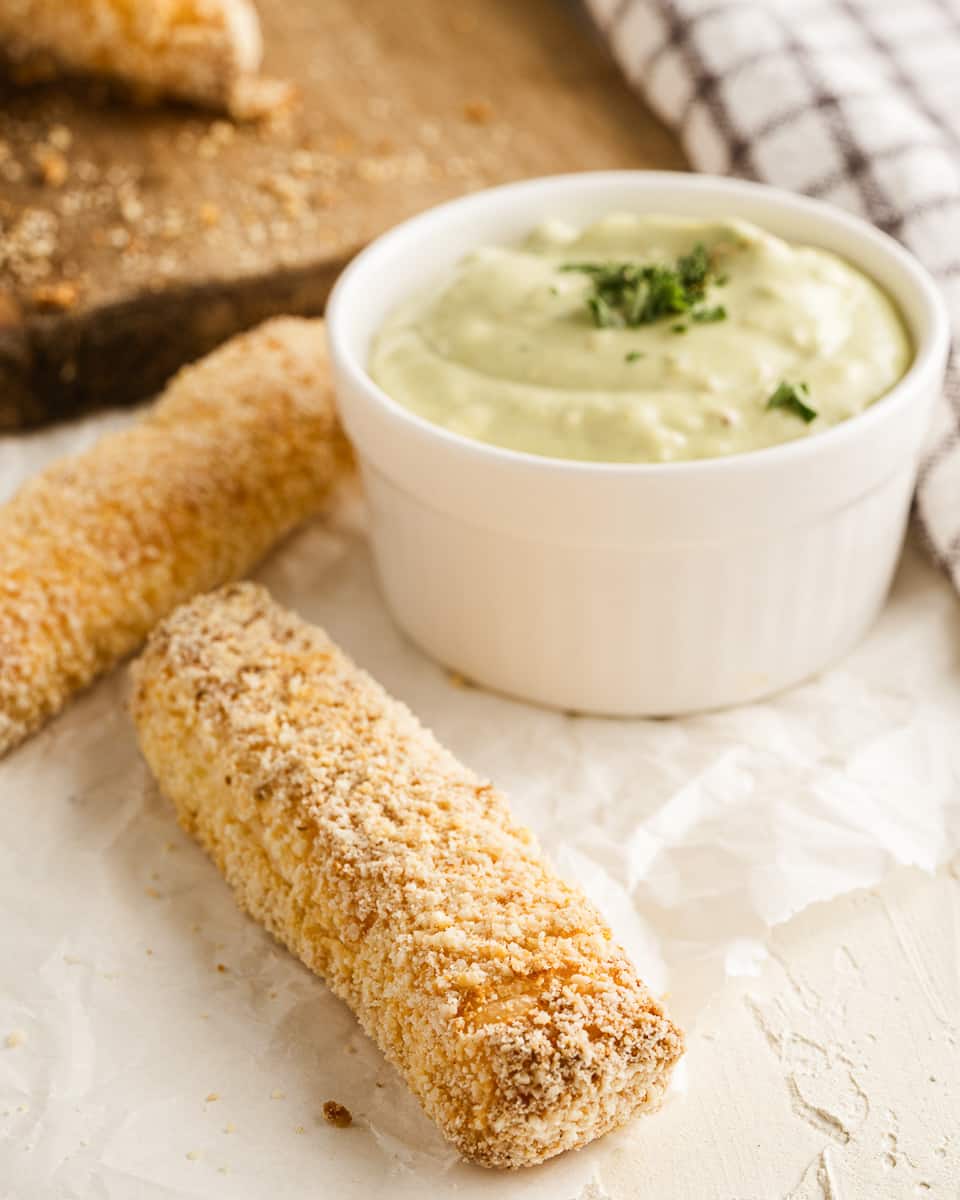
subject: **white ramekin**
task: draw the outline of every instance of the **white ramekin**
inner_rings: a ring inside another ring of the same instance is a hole
[[[943,302],[927,273],[895,242],[863,222],[829,206],[759,185],[702,176],[649,172],[610,172],[545,178],[492,189],[438,207],[400,225],[365,249],[341,275],[328,305],[328,331],[341,416],[357,451],[369,504],[375,557],[387,601],[399,626],[429,654],[482,685],[545,705],[611,715],[667,715],[745,702],[799,681],[837,659],[865,632],[885,598],[901,547],[922,439],[942,382],[949,337]],[[443,279],[465,253],[479,246],[515,241],[548,217],[580,224],[622,210],[746,218],[783,237],[836,251],[872,277],[898,302],[915,341],[916,359],[902,382],[866,412],[822,434],[739,456],[673,464],[596,464],[538,457],[473,442],[426,422],[391,400],[365,371],[371,340],[392,308],[415,291]]]

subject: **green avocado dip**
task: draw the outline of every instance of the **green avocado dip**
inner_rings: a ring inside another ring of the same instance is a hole
[[[779,444],[832,427],[868,408],[903,376],[913,358],[910,339],[894,303],[866,275],[832,253],[783,241],[744,221],[703,221],[659,215],[613,214],[580,231],[556,222],[545,223],[518,246],[483,248],[463,259],[450,280],[393,311],[375,339],[369,366],[372,377],[394,400],[427,420],[468,438],[543,456],[607,462],[664,462],[730,455]]]

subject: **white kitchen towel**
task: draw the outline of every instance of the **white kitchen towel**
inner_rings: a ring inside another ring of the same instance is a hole
[[[960,326],[960,0],[586,0],[629,80],[681,139],[692,166],[701,171],[757,179],[835,203],[866,218],[907,245],[939,280],[952,312],[955,336]],[[954,357],[922,461],[916,497],[917,513],[932,552],[960,590],[960,366]]]

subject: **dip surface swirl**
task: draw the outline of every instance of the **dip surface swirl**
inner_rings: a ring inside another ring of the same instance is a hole
[[[550,457],[607,462],[665,462],[731,455],[782,443],[827,429],[863,411],[903,377],[914,354],[903,320],[891,300],[872,280],[838,256],[817,248],[792,245],[742,220],[705,221],[658,215],[613,214],[579,231],[556,222],[545,223],[518,246],[482,248],[464,259],[444,286],[413,298],[390,315],[374,341],[369,366],[371,376],[394,400],[429,421],[461,435],[507,448]],[[636,324],[623,324],[620,312],[596,311],[596,268],[673,267],[701,246],[706,250],[711,269],[697,306]]]

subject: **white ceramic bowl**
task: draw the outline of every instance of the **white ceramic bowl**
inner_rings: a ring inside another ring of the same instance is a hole
[[[803,679],[834,661],[861,637],[883,604],[901,548],[921,444],[942,380],[948,345],[948,323],[939,294],[926,272],[896,243],[863,222],[824,204],[751,183],[675,173],[613,172],[552,177],[500,187],[440,206],[398,226],[363,251],[341,275],[328,305],[328,330],[340,410],[358,455],[369,504],[375,557],[387,601],[400,627],[429,654],[482,685],[548,706],[611,715],[666,715],[745,702]],[[597,464],[532,456],[471,441],[429,423],[392,401],[365,371],[371,340],[392,308],[418,289],[443,280],[468,250],[520,239],[547,217],[582,224],[617,210],[745,218],[793,242],[819,245],[846,258],[876,280],[898,302],[915,341],[916,359],[901,383],[864,413],[821,434],[743,455],[672,464]]]

